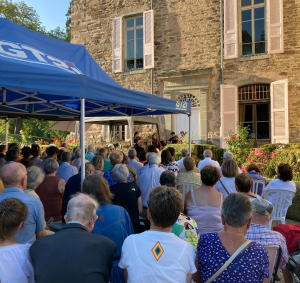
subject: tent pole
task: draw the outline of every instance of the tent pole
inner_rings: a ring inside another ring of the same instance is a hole
[[[82,185],[85,178],[85,99],[81,98],[81,106],[80,125],[80,138],[81,156],[81,185]]]
[[[190,114],[188,115],[189,127],[188,137],[189,141],[189,155],[191,158],[191,115]]]
[[[134,145],[133,134],[133,130],[134,124],[133,117],[129,117],[128,122],[129,129],[130,135],[130,139],[131,147],[135,146]]]
[[[5,144],[8,149],[8,130],[9,126],[8,121],[9,123],[8,118],[7,116],[5,119]]]

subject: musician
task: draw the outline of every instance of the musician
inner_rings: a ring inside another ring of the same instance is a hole
[[[179,144],[180,143],[180,139],[179,138],[175,133],[176,132],[171,132],[171,137],[168,141],[173,143],[171,144]]]

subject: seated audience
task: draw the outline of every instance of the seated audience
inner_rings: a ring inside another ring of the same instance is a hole
[[[164,166],[165,169],[173,172],[177,176],[180,170],[178,163],[176,162],[171,154],[171,152],[167,149],[166,149],[161,152],[161,161]]]
[[[128,213],[130,217],[134,231],[136,233],[140,232],[139,217],[139,213],[142,212],[142,208],[143,208],[141,196],[141,191],[139,187],[136,183],[132,182],[127,182],[129,171],[125,164],[116,164],[112,170],[112,175],[117,184],[110,186],[110,190],[114,196],[112,201],[116,205],[123,207]]]
[[[77,148],[74,153],[74,155],[75,159],[72,161],[72,165],[76,167],[78,171],[79,171],[79,170],[81,166],[81,148]],[[89,161],[85,159],[85,163],[89,162]]]
[[[185,169],[184,171],[182,170],[180,171],[177,177],[177,183],[182,182],[187,182],[191,183],[200,184],[200,173],[196,173],[195,170],[196,166],[195,161],[192,157],[187,156],[183,159],[184,169]]]
[[[6,162],[18,162],[22,159],[22,155],[20,150],[18,146],[16,146],[9,148],[9,149],[6,153],[5,158]]]
[[[80,172],[77,174],[71,177],[66,184],[64,193],[63,195],[61,212],[62,218],[63,223],[64,221],[64,215],[66,214],[67,206],[68,203],[71,198],[71,196],[79,192],[81,192],[81,169]],[[93,175],[95,170],[93,165],[90,163],[85,163],[85,177],[90,176],[88,175]]]
[[[281,268],[283,272],[284,280],[285,283],[293,282],[291,279],[289,272],[285,267],[285,266],[288,261],[288,252],[285,238],[279,232],[273,231],[269,231],[267,227],[268,222],[272,219],[273,205],[266,200],[260,198],[256,198],[252,203],[253,215],[251,225],[248,231],[247,230],[246,238],[255,242],[261,245],[279,245],[282,249],[282,256],[280,262],[279,268]]]
[[[247,282],[252,283],[257,282],[262,282],[267,283],[269,275],[269,259],[267,251],[260,245],[255,242],[247,241],[245,235],[251,224],[252,210],[251,203],[245,195],[238,193],[232,193],[224,200],[222,211],[222,222],[224,226],[224,231],[220,233],[209,233],[201,235],[198,243],[197,252],[197,258],[195,262],[198,272],[193,275],[194,282],[205,282],[215,274],[225,263],[238,248],[243,247],[239,253],[226,269],[217,277],[217,282]]]
[[[8,143],[8,150],[13,147],[19,147],[18,143]]]
[[[132,182],[136,182],[136,181],[138,177],[137,173],[135,168],[129,165],[129,158],[127,157],[123,151],[121,151],[123,156],[122,164],[125,164],[127,167],[129,171],[129,175],[131,179]]]
[[[146,151],[144,150],[140,152],[138,156],[139,160],[139,162],[143,164],[144,166],[147,161],[146,156]]]
[[[85,154],[85,159],[89,161],[91,161],[94,156],[95,156],[94,153],[94,146],[93,144],[89,144],[87,147],[87,152]]]
[[[77,174],[78,172],[77,168],[75,166],[71,165],[72,162],[71,153],[67,152],[63,152],[61,156],[61,161],[62,161],[56,172],[56,176],[65,180],[65,182],[67,182],[69,178]]]
[[[31,156],[32,156],[30,161],[36,166],[40,166],[40,165],[42,161],[40,158],[41,152],[40,146],[37,144],[32,144],[31,149]]]
[[[181,150],[181,154],[182,158],[179,160],[177,162],[179,166],[180,170],[184,168],[184,166],[183,161],[185,157],[189,156],[189,152],[188,149],[184,148]]]
[[[124,242],[122,249],[122,254],[119,266],[124,269],[125,277],[128,277],[126,282],[184,282],[191,283],[192,275],[196,271],[194,263],[194,259],[195,253],[192,245],[180,239],[171,232],[171,227],[176,221],[182,209],[182,201],[180,193],[175,189],[161,186],[152,189],[149,196],[149,207],[147,212],[151,225],[150,230],[140,234],[128,236]]]
[[[112,200],[114,196],[111,192],[106,181],[102,176],[96,175],[87,176],[83,183],[82,192],[90,195],[94,196],[100,205],[96,212],[99,220],[95,222],[94,228],[91,233],[100,235],[105,236],[112,240],[116,245],[116,251],[114,255],[114,260],[111,274],[110,279],[110,283],[114,283],[125,282],[124,274],[122,269],[117,266],[120,260],[121,253],[121,249],[124,241],[126,237],[134,233],[131,221],[129,216],[127,212],[123,207],[116,205],[112,205]]]
[[[224,152],[223,157],[223,163],[227,160],[234,160],[234,157],[233,153],[229,152]],[[242,173],[242,171],[238,166],[238,173]],[[222,177],[222,169],[220,166],[220,172]]]
[[[45,211],[45,221],[49,221],[52,217],[54,221],[61,221],[62,196],[64,192],[66,183],[65,180],[55,176],[57,172],[58,166],[59,168],[57,161],[51,158],[46,158],[44,165],[45,177],[43,181],[36,189],[36,193],[40,198],[43,204]]]
[[[249,198],[250,202],[251,202],[257,198],[259,196],[251,192],[253,181],[251,177],[247,174],[243,173],[239,173],[235,178],[235,183],[236,191],[242,193],[243,193]]]
[[[24,193],[27,185],[27,174],[25,166],[19,163],[15,162],[10,163],[6,164],[0,169],[0,176],[5,188],[4,192],[0,196],[0,201],[1,201],[7,198],[16,198],[23,202],[27,206],[28,210],[28,215],[22,227],[15,236],[16,241],[19,243],[28,243],[32,244],[36,239],[47,235],[45,230],[46,224],[44,218],[44,209],[42,204],[40,200]]]
[[[110,275],[116,246],[111,240],[103,236],[89,233],[94,229],[94,224],[98,217],[96,213],[99,206],[96,200],[89,196],[84,194],[78,193],[69,201],[65,218],[66,224],[56,233],[38,240],[30,247],[30,255],[34,269],[36,283],[52,282],[59,283],[67,283],[65,282],[80,283],[86,282],[93,283],[100,283],[109,282]]]
[[[31,166],[33,166],[33,164],[30,159],[31,153],[31,148],[26,146],[24,146],[21,151],[21,153],[23,157],[20,161],[20,163],[24,165],[27,168]]]
[[[259,167],[255,164],[253,163],[248,165],[246,171],[247,169],[247,174],[254,180],[259,180],[264,182],[264,185],[260,184],[258,185],[258,189],[257,193],[260,197],[261,196],[263,188],[266,184],[267,183],[266,179],[262,176]]]
[[[14,237],[22,227],[27,217],[28,210],[26,205],[18,199],[14,198],[8,198],[0,201],[0,274],[0,281],[4,283],[34,283],[34,271],[30,260],[29,253],[30,243],[19,244]]]
[[[7,148],[5,144],[1,144],[0,147],[0,158],[5,158],[5,155],[7,151]]]
[[[204,167],[208,165],[214,166],[218,168],[220,167],[219,163],[217,161],[213,160],[212,161],[213,154],[211,150],[208,149],[204,150],[203,155],[203,157],[205,158],[198,163],[198,167],[199,171],[201,171],[203,167]]]
[[[200,234],[207,233],[219,232],[223,231],[223,226],[221,220],[221,212],[223,201],[223,195],[215,190],[213,187],[216,184],[220,177],[220,173],[218,168],[213,166],[208,165],[204,167],[201,171],[201,175],[202,185],[197,189],[192,190],[188,192],[185,198],[185,208],[184,213],[189,216],[195,219],[197,223]]]
[[[295,193],[296,191],[296,184],[292,181],[293,177],[293,171],[290,165],[288,164],[279,164],[277,170],[277,178],[271,181],[263,190],[262,195],[264,196],[265,193],[269,190],[287,190]],[[293,196],[291,195],[286,198],[286,201],[282,212],[285,216],[287,211],[288,208],[292,203]],[[277,194],[273,193],[268,196],[267,200],[268,200],[273,204],[275,204],[276,200],[276,195]]]
[[[53,145],[49,145],[46,149],[46,153],[47,155],[40,164],[41,169],[44,171],[44,166],[45,162],[48,158],[57,160],[57,156],[60,152],[58,148],[57,147]]]
[[[112,169],[113,166],[112,165],[109,158],[108,157],[108,150],[106,148],[102,148],[98,151],[97,155],[98,153],[104,160],[104,166],[102,170],[103,174],[104,173]]]
[[[174,173],[174,172],[166,170],[167,171],[163,171],[160,176],[160,185],[163,186],[172,187],[176,187],[176,177]]]
[[[129,149],[128,155],[129,161],[128,165],[134,167],[136,171],[137,175],[138,175],[140,170],[143,166],[143,164],[141,162],[137,161],[137,151],[135,149],[131,149],[130,151]]]
[[[96,155],[92,158],[91,162],[94,166],[95,170],[94,174],[103,176],[104,173],[102,172],[104,165],[104,160],[100,155]]]
[[[215,189],[223,194],[225,198],[231,193],[232,193],[236,192],[235,183],[235,178],[238,173],[238,168],[237,163],[233,160],[226,160],[222,165],[222,169],[223,177],[221,177],[214,187]]]
[[[110,159],[110,161],[113,167],[118,164],[121,164],[123,160],[123,152],[117,150],[112,152],[109,157]],[[104,173],[104,177],[107,181],[109,186],[116,184],[116,182],[113,178],[112,173],[112,169]],[[127,181],[129,182],[133,181],[128,173],[128,177]]]
[[[27,186],[25,190],[23,191],[27,194],[36,198],[40,199],[38,195],[37,195],[35,191],[38,186],[42,183],[45,177],[45,176],[41,168],[37,166],[31,166],[26,169],[27,173]]]
[[[158,167],[161,161],[160,156],[155,153],[147,153],[147,156],[148,166],[144,166],[140,171],[139,176],[136,183],[139,187],[141,191],[142,202],[143,206],[143,211],[141,214],[142,217],[147,218],[147,212],[149,195],[150,191],[152,188],[160,185],[160,175],[165,171],[162,167]]]

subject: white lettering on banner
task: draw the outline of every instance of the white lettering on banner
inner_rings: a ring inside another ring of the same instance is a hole
[[[13,59],[18,60],[24,61],[37,64],[47,65],[59,68],[71,73],[82,74],[82,72],[77,68],[73,62],[65,61],[44,53],[41,51],[29,46],[24,45],[24,44],[8,42],[9,41],[0,40],[0,56]]]
[[[187,109],[187,102],[185,101],[177,100],[176,103],[176,109]]]

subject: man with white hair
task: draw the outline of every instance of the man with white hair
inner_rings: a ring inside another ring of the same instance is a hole
[[[188,149],[184,148],[181,150],[181,154],[182,158],[179,160],[177,162],[180,168],[180,170],[184,168],[183,161],[185,157],[189,155],[189,153]]]
[[[16,198],[23,202],[27,206],[28,210],[28,215],[26,220],[23,226],[15,236],[16,241],[23,244],[28,243],[32,244],[36,239],[47,235],[45,230],[46,224],[44,218],[44,209],[42,204],[40,200],[29,195],[24,193],[27,186],[27,172],[25,166],[19,163],[15,162],[11,162],[3,166],[0,171],[0,176],[5,188],[4,192],[0,194],[0,201],[7,198]]]
[[[95,222],[98,218],[96,212],[99,206],[96,200],[89,196],[81,193],[78,193],[69,201],[65,218],[66,224],[59,231],[36,242],[30,247],[30,255],[35,273],[35,283],[42,283],[50,282],[63,283],[67,282],[78,283],[86,282],[93,283],[104,283],[109,281],[116,245],[109,238],[96,234],[91,234]]]
[[[87,148],[87,152],[85,154],[85,159],[89,161],[91,161],[94,156],[95,156],[94,153],[94,146],[93,144],[89,144]]]
[[[130,160],[128,164],[130,166],[134,167],[136,170],[137,175],[138,175],[140,170],[144,165],[136,160],[137,156],[137,151],[134,149],[130,149],[128,153],[128,156]]]
[[[147,153],[146,157],[149,165],[149,167],[143,167],[140,171],[139,176],[136,182],[139,187],[141,190],[141,195],[143,206],[143,211],[140,215],[147,219],[147,212],[149,196],[150,190],[155,187],[160,186],[160,176],[165,170],[161,167],[159,167],[160,162],[161,164],[161,159],[159,155],[155,153]]]
[[[207,149],[205,151],[204,149],[203,155],[204,159],[198,163],[198,167],[199,171],[201,171],[203,167],[208,166],[206,165],[210,165],[218,168],[220,167],[220,165],[217,161],[213,160],[212,161],[213,154],[211,150]]]

